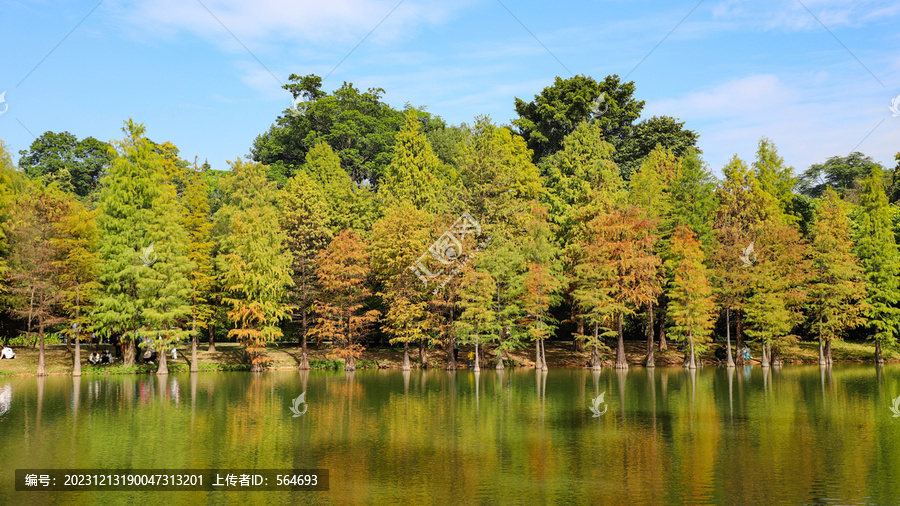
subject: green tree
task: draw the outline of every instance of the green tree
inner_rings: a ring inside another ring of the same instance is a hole
[[[82,203],[69,199],[67,208],[55,223],[57,234],[54,246],[60,252],[57,264],[61,294],[64,298],[64,309],[72,326],[68,343],[75,342],[73,376],[81,376],[80,334],[90,327],[90,317],[97,291],[101,286],[97,280],[99,268],[99,257],[97,252],[99,233],[96,220],[97,214],[96,210],[88,210]]]
[[[683,161],[670,152],[657,147],[644,158],[638,171],[632,175],[627,201],[638,208],[640,215],[645,218],[650,229],[650,233],[657,238],[652,251],[658,255],[671,249],[667,246],[671,241],[671,236],[674,226],[675,201],[680,205],[686,204],[677,200],[673,194],[676,180],[686,180],[682,177]],[[644,365],[648,367],[655,367],[653,344],[655,336],[654,326],[657,318],[654,314],[654,300],[649,300],[647,307],[647,348]],[[657,313],[660,317],[659,347],[660,351],[667,349],[664,329],[665,311],[660,309]],[[658,272],[658,277],[666,276],[667,272]]]
[[[406,113],[406,124],[398,134],[393,149],[393,158],[385,169],[379,185],[379,194],[385,206],[393,206],[405,201],[411,202],[416,208],[436,212],[440,203],[439,199],[442,193],[441,181],[437,175],[440,169],[440,161],[432,151],[426,136],[419,131],[420,124],[414,110]]]
[[[410,271],[420,257],[428,250],[433,219],[427,212],[414,207],[410,201],[402,201],[399,205],[388,208],[384,217],[373,225],[370,252],[370,260],[372,271],[380,286],[379,294],[388,308],[385,316],[384,329],[392,336],[391,343],[404,343],[404,368],[409,369],[408,347],[410,343],[419,343],[421,367],[426,366],[425,347],[435,340],[432,331],[436,325],[434,319],[427,310],[428,300],[427,287]]]
[[[99,280],[102,286],[93,317],[94,327],[103,335],[121,335],[125,347],[124,362],[127,367],[133,365],[135,358],[135,343],[139,330],[144,324],[143,310],[148,298],[146,292],[140,290],[140,285],[149,278],[157,276],[154,270],[144,265],[155,252],[154,240],[160,236],[150,229],[154,214],[152,210],[160,195],[165,182],[165,176],[159,154],[154,151],[154,145],[144,135],[146,130],[144,126],[128,120],[123,128],[126,138],[113,144],[117,152],[107,173],[101,181],[100,206],[98,221],[100,232],[99,254],[101,261]]]
[[[690,347],[690,355],[685,366],[696,369],[695,348],[699,347],[701,351],[711,332],[714,322],[715,305],[713,299],[712,288],[709,282],[703,250],[694,233],[686,225],[679,225],[672,235],[671,257],[667,262],[667,267],[673,274],[667,286],[670,302],[669,313],[674,323],[672,328],[675,339],[681,341],[687,340]]]
[[[743,357],[740,351],[743,347],[743,307],[751,293],[752,281],[748,263],[755,260],[758,255],[750,252],[751,246],[755,247],[753,231],[757,229],[757,224],[765,218],[765,199],[753,172],[742,159],[734,156],[723,169],[724,178],[716,190],[717,206],[713,222],[713,232],[716,246],[711,255],[711,276],[717,299],[717,304],[726,312],[727,351],[731,354],[731,315],[735,316],[736,346],[739,351],[734,361],[738,366],[743,365]]]
[[[373,295],[367,285],[370,274],[369,257],[364,240],[354,232],[345,229],[317,256],[318,276],[322,288],[314,307],[319,316],[319,323],[312,331],[316,338],[333,340],[341,346],[340,353],[345,359],[345,370],[355,370],[355,361],[364,349],[360,343],[361,338],[370,327],[378,321],[381,312],[374,309],[367,309],[367,303]]]
[[[69,183],[73,192],[78,196],[85,197],[97,188],[100,178],[109,167],[112,159],[108,144],[92,137],[88,137],[79,141],[76,136],[68,132],[57,133],[48,131],[36,138],[27,151],[21,149],[19,165],[28,177],[44,180],[45,182],[56,181]]]
[[[816,221],[812,224],[811,265],[808,306],[811,325],[819,335],[819,363],[825,365],[827,361],[824,352],[823,343],[842,336],[847,329],[856,327],[864,323],[864,300],[866,294],[862,271],[853,252],[853,242],[851,236],[851,224],[847,216],[846,206],[835,191],[829,185],[822,194],[821,206]]]
[[[184,328],[192,312],[191,298],[194,291],[189,276],[195,267],[188,257],[190,250],[190,238],[182,223],[184,211],[177,198],[175,187],[166,179],[157,179],[158,192],[146,214],[147,218],[145,239],[150,241],[153,251],[152,257],[145,251],[142,261],[145,272],[137,284],[139,303],[142,308],[142,320],[146,331],[155,336],[152,342],[158,353],[159,361],[157,374],[168,374],[167,361],[167,351],[170,346],[191,336],[193,330]]]
[[[215,287],[214,260],[214,251],[215,243],[212,232],[211,210],[209,200],[209,190],[205,175],[209,170],[207,165],[199,167],[195,166],[188,170],[185,175],[185,189],[182,196],[182,202],[185,208],[181,224],[189,236],[187,257],[194,267],[188,275],[191,286],[191,359],[190,372],[199,372],[197,350],[200,328],[212,329],[214,314],[213,300]]]
[[[479,347],[482,337],[490,336],[499,331],[496,314],[493,303],[494,294],[496,290],[496,284],[489,273],[467,267],[460,281],[459,297],[460,315],[453,330],[463,344],[474,343],[475,349],[474,371],[480,371],[480,362]]]
[[[359,232],[367,231],[378,217],[378,204],[370,187],[361,186],[353,182],[341,166],[337,155],[327,144],[318,143],[309,152],[303,170],[315,183],[327,202],[328,221],[332,234],[336,235],[346,228]]]
[[[765,209],[766,217],[757,223],[751,234],[754,239],[755,261],[745,269],[749,272],[751,292],[742,309],[749,325],[746,333],[751,337],[760,341],[762,346],[761,365],[765,367],[770,365],[780,365],[780,348],[799,339],[790,331],[802,321],[802,306],[806,296],[804,283],[809,267],[809,257],[806,245],[802,240],[796,225],[790,223],[788,217],[780,213],[777,202],[763,192],[768,199]]]
[[[547,370],[544,342],[556,328],[556,322],[549,310],[561,302],[561,291],[568,281],[563,272],[563,259],[561,251],[556,242],[556,234],[546,208],[535,200],[531,205],[524,227],[524,233],[520,243],[526,266],[523,274],[522,307],[526,316],[520,326],[524,327],[524,332],[536,342],[536,368]]]
[[[375,187],[384,168],[389,162],[396,135],[404,124],[403,113],[392,108],[381,100],[385,90],[373,87],[362,93],[350,83],[346,82],[331,94],[321,90],[322,79],[315,75],[299,76],[292,74],[289,78],[291,82],[283,86],[294,97],[296,105],[293,110],[287,110],[268,131],[255,139],[251,151],[252,159],[270,166],[268,175],[282,184],[305,164],[310,150],[321,142],[327,143],[339,156],[341,166],[357,184],[367,180]]]
[[[898,260],[898,249],[892,228],[891,211],[883,185],[883,175],[880,167],[873,167],[869,175],[863,182],[859,207],[856,213],[856,253],[861,262],[866,278],[866,302],[868,306],[866,315],[874,332],[872,336],[876,346],[876,363],[883,362],[882,349],[896,345],[898,332],[900,332],[900,310],[897,306],[900,301],[900,264]]]
[[[302,337],[302,354],[300,366],[301,370],[309,369],[307,350],[307,335],[313,302],[319,290],[316,274],[316,257],[321,250],[325,248],[332,238],[332,233],[328,226],[327,203],[313,180],[302,171],[293,176],[279,195],[280,224],[287,238],[286,244],[293,257],[292,270],[293,284],[289,291],[291,304],[294,309],[292,319],[300,318]]]
[[[561,149],[565,137],[574,131],[581,122],[586,119],[599,123],[604,133],[604,138],[618,148],[631,133],[632,124],[640,115],[645,102],[633,100],[634,82],[622,83],[617,75],[612,75],[599,82],[588,76],[579,75],[566,79],[556,77],[554,84],[543,89],[530,103],[515,98],[515,106],[518,117],[512,121],[533,153],[533,160],[537,162]],[[595,100],[603,102],[598,107],[602,114],[593,114]]]
[[[236,337],[249,355],[253,371],[262,371],[268,360],[263,354],[266,344],[282,336],[279,323],[288,316],[288,306],[285,302],[287,288],[291,285],[290,267],[293,259],[284,246],[286,239],[279,226],[274,184],[265,178],[266,167],[257,163],[244,163],[239,159],[231,164],[232,171],[222,182],[224,201],[216,216],[216,226],[219,231],[228,230],[228,234],[220,233],[219,256],[220,282],[225,293],[222,300],[231,308],[227,315],[235,327],[229,331],[229,337]]]
[[[15,317],[25,320],[27,336],[31,337],[33,326],[37,324],[39,345],[38,376],[46,375],[44,336],[46,328],[66,321],[62,316],[63,295],[58,286],[58,262],[60,254],[53,243],[59,233],[54,225],[65,211],[65,201],[58,189],[51,187],[47,188],[36,184],[30,191],[19,194],[15,201],[9,238],[11,250],[8,275],[11,307],[11,312]]]
[[[842,199],[853,190],[858,190],[861,181],[868,176],[874,166],[881,166],[860,152],[853,152],[846,156],[834,156],[829,158],[823,163],[811,165],[798,179],[798,188],[801,193],[812,198],[819,198],[823,196],[828,186],[832,187]]]
[[[684,129],[684,122],[680,122],[675,118],[664,116],[653,116],[634,125],[632,132],[618,147],[616,154],[616,160],[620,163],[623,176],[630,179],[631,175],[639,168],[643,160],[656,148],[661,148],[672,153],[677,157],[686,157],[690,151],[697,151],[696,144],[700,134],[692,130]]]
[[[793,167],[786,165],[782,157],[778,155],[777,150],[773,142],[764,136],[759,142],[755,160],[753,166],[756,178],[760,185],[761,189],[773,197],[779,204],[782,213],[792,216],[795,221],[798,217],[794,217],[794,197],[793,190],[797,183]]]

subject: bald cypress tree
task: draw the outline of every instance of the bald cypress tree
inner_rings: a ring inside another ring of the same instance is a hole
[[[101,238],[99,253],[101,264],[99,279],[102,286],[93,317],[95,327],[104,335],[120,335],[125,348],[124,362],[127,367],[133,365],[135,360],[135,342],[143,322],[143,305],[147,300],[140,291],[139,286],[152,272],[146,264],[155,253],[154,237],[148,233],[152,217],[151,209],[161,194],[164,171],[160,158],[154,151],[154,145],[145,136],[146,127],[128,120],[123,128],[126,138],[113,144],[117,154],[101,183],[99,225]]]
[[[817,218],[811,227],[812,242],[810,247],[811,263],[808,304],[811,328],[818,334],[819,346],[819,364],[827,364],[823,343],[839,337],[848,329],[864,323],[863,304],[866,293],[864,277],[857,258],[853,251],[853,243],[850,232],[851,226],[844,203],[829,185],[824,193]]]
[[[898,257],[898,249],[892,227],[891,212],[883,185],[883,174],[880,167],[874,167],[863,183],[859,207],[856,214],[857,229],[856,240],[856,252],[862,264],[866,279],[866,302],[868,306],[866,314],[873,332],[872,338],[876,346],[875,363],[883,363],[882,348],[896,345],[898,333],[900,333],[900,309],[896,306],[900,300],[900,261]]]
[[[291,178],[279,195],[279,222],[286,236],[286,246],[293,259],[291,266],[293,282],[289,290],[289,297],[292,307],[292,319],[300,319],[302,338],[302,355],[299,369],[309,369],[307,351],[307,336],[309,329],[313,303],[319,291],[319,284],[316,275],[316,257],[321,250],[326,247],[332,238],[332,233],[328,226],[327,203],[313,180],[305,173],[301,171]]]
[[[393,150],[393,158],[385,169],[379,184],[379,194],[385,206],[393,206],[405,201],[410,202],[418,209],[435,212],[440,204],[439,198],[442,193],[442,182],[438,177],[441,162],[433,152],[426,136],[419,131],[419,122],[415,110],[410,110],[406,115],[406,124],[397,135]]]
[[[238,338],[249,356],[252,371],[262,371],[268,361],[263,352],[267,344],[282,336],[279,324],[287,315],[286,292],[292,281],[290,276],[291,254],[284,249],[285,235],[280,229],[275,205],[276,191],[273,183],[266,178],[266,167],[257,163],[245,163],[239,159],[232,163],[232,171],[222,182],[224,204],[216,213],[216,229],[220,238],[218,262],[224,301],[229,307],[228,317],[234,325],[228,336]]]
[[[672,329],[676,339],[689,342],[690,353],[686,366],[692,369],[697,367],[695,353],[698,345],[703,349],[703,344],[707,341],[713,326],[715,306],[713,299],[712,289],[704,262],[705,257],[700,243],[688,226],[680,225],[675,230],[672,237],[671,257],[667,262],[667,269],[673,274],[667,286],[670,302],[669,313],[674,323]]]

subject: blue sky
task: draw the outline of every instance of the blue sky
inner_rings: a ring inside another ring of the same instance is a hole
[[[152,140],[174,142],[185,159],[208,159],[215,169],[227,169],[226,161],[248,154],[252,141],[290,106],[290,94],[281,88],[290,74],[327,76],[323,88],[331,92],[347,80],[362,89],[381,87],[389,104],[423,106],[455,125],[486,114],[499,124],[514,119],[514,96],[529,100],[558,75],[587,74],[599,80],[612,73],[636,82],[636,98],[647,101],[643,117],[670,114],[698,132],[705,159],[716,175],[733,154],[752,161],[759,137],[771,137],[788,164],[800,171],[833,155],[845,155],[855,148],[890,167],[900,147],[900,120],[888,109],[900,92],[900,1],[858,0],[593,1],[560,3],[527,1],[339,0],[313,2],[213,0],[0,1],[0,93],[6,92],[0,107],[0,137],[15,157],[44,131],[69,131],[81,138],[118,139],[127,117],[145,124]]]

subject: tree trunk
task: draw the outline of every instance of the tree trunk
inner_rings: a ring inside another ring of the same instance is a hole
[[[591,366],[592,370],[601,370],[601,367],[599,359],[597,344],[599,338],[598,333],[598,323],[594,323],[594,344],[592,348],[592,357]]]
[[[574,341],[574,350],[577,352],[582,352],[585,348],[585,344],[584,339],[579,339],[575,338]],[[577,334],[580,336],[584,336],[584,318],[577,318]]]
[[[301,361],[298,367],[299,370],[309,370],[310,368],[309,364],[308,357],[307,336],[305,330],[302,337],[302,342]],[[305,320],[305,314],[304,317]]]
[[[216,352],[215,344],[214,329],[214,325],[211,321],[208,327],[209,342],[208,351],[211,352]]]
[[[498,347],[497,352],[497,359],[496,370],[501,370],[505,369],[505,367],[503,361],[502,349]]]
[[[821,318],[820,316],[819,323],[818,349],[819,357],[819,365],[825,365],[826,363],[823,347],[823,341],[821,327]]]
[[[475,349],[475,357],[473,371],[475,372],[479,372],[480,370],[480,366],[479,361],[480,363],[479,350],[479,340],[477,335],[476,334]]]
[[[644,367],[655,367],[653,344],[654,340],[654,324],[655,324],[653,312],[653,305],[652,301],[648,305],[648,318],[649,322],[647,330],[647,354],[644,361]]]
[[[882,348],[880,339],[875,339],[875,365],[884,365],[884,359],[882,356]]]
[[[549,367],[547,367],[547,351],[544,347],[545,344],[543,339],[541,339],[541,371],[545,371],[549,369]]]
[[[428,366],[427,361],[427,353],[426,349],[425,340],[421,339],[419,343],[419,358],[422,369],[427,369]]]
[[[80,338],[79,340],[81,328],[76,326],[76,331],[74,332],[75,346],[75,352],[73,370],[73,377],[81,376],[82,372],[81,367]],[[76,288],[76,320],[80,320],[80,290]]]
[[[445,367],[446,370],[457,370],[457,365],[454,354],[455,338],[452,331],[453,319],[453,307],[451,304],[450,309],[450,319],[448,329],[450,329],[449,334],[450,340],[449,338],[448,356],[447,363]],[[476,355],[477,353],[477,345],[476,347]]]
[[[726,335],[727,359],[726,363],[728,368],[734,368],[735,364],[733,358],[731,349],[730,330],[730,308],[726,308]]]
[[[345,371],[355,371],[355,358],[351,355],[346,358],[345,360]]]
[[[769,367],[770,365],[767,353],[767,347],[765,343],[766,342],[763,342],[761,348],[761,366],[764,368]]]
[[[196,316],[194,316],[192,323],[191,353],[191,360],[189,372],[193,373],[195,372],[199,372],[197,353],[198,340],[199,338],[196,325]]]
[[[123,365],[126,367],[132,367],[135,363],[135,357],[136,353],[135,348],[135,343],[133,338],[128,338],[126,343],[124,352]]]
[[[167,360],[167,356],[166,349],[164,348],[156,351],[159,358],[159,362],[158,369],[156,375],[168,375]]]
[[[742,326],[741,311],[736,311],[736,327],[735,325],[736,332],[736,344],[737,356],[735,362],[737,366],[744,366],[743,349],[744,345],[743,341],[742,332]]]
[[[777,348],[770,348],[771,354],[771,366],[776,367],[781,367],[783,364],[779,353]]]
[[[831,338],[826,338],[825,351],[825,360],[827,365],[831,365],[833,361],[832,360],[832,352],[831,348],[832,348],[831,344],[832,342]]]
[[[615,369],[627,369],[628,366],[625,354],[623,334],[622,328],[623,324],[623,315],[620,311],[617,316],[618,336],[616,359]]]
[[[46,376],[47,374],[46,370],[45,353],[44,330],[44,324],[43,319],[40,319],[39,324],[39,357],[37,369],[37,376]]]
[[[658,331],[659,341],[658,350],[661,352],[667,350],[667,343],[665,335],[665,310],[660,306],[658,311],[659,315],[659,333]]]
[[[697,365],[695,357],[695,352],[694,345],[692,337],[692,333],[689,329],[688,334],[690,349],[690,357],[688,365],[688,369],[696,369]]]
[[[81,354],[80,343],[77,337],[76,337],[74,361],[72,377],[77,377],[82,375],[81,360]]]
[[[404,349],[403,360],[401,369],[404,371],[408,371],[411,369],[408,351],[408,341],[404,341]]]

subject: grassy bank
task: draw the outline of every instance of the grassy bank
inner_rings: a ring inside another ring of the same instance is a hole
[[[249,371],[249,366],[244,359],[243,349],[235,343],[217,343],[215,351],[208,351],[208,345],[204,343],[198,348],[198,366],[201,371]],[[585,367],[590,357],[590,351],[575,352],[571,342],[549,342],[545,347],[549,367]],[[38,349],[29,347],[14,347],[17,357],[13,360],[0,360],[0,375],[24,375],[36,373],[38,359]],[[366,349],[356,363],[359,369],[384,368],[400,368],[402,363],[402,348]],[[82,371],[83,375],[104,374],[129,374],[154,373],[158,366],[141,364],[125,368],[121,363],[110,365],[91,365],[87,363],[88,356],[95,348],[88,345],[82,345]],[[837,362],[872,362],[874,358],[874,346],[870,343],[848,342],[833,342],[833,359]],[[301,350],[297,345],[271,345],[265,353],[270,360],[269,369],[294,369],[300,364]],[[64,344],[46,347],[47,372],[51,374],[71,374],[74,356],[68,353]],[[785,363],[816,363],[818,359],[817,343],[801,342],[782,349],[782,358]],[[310,365],[314,369],[343,369],[343,361],[334,348],[323,345],[322,349],[309,348]],[[668,351],[655,352],[656,366],[681,366],[684,354],[671,342]],[[534,346],[503,355],[510,366],[534,367]],[[190,349],[189,345],[179,345],[178,359],[174,361],[168,356],[169,372],[185,372],[189,370]],[[627,342],[626,355],[630,365],[639,366],[644,358],[645,342]],[[446,361],[445,351],[438,349],[429,349],[427,357],[428,367],[443,368]],[[493,367],[495,360],[494,347],[488,346],[482,353],[482,367]],[[468,362],[466,358],[471,348],[463,346],[459,352],[459,366],[466,367]],[[604,367],[612,366],[614,354],[607,351],[601,354]],[[410,357],[414,367],[420,366],[417,348],[410,348]],[[712,348],[702,356],[706,364],[715,362]],[[900,354],[886,351],[885,359],[891,361],[900,359]],[[753,358],[759,359],[759,346],[751,345]],[[112,349],[108,346],[98,346],[97,350]]]

